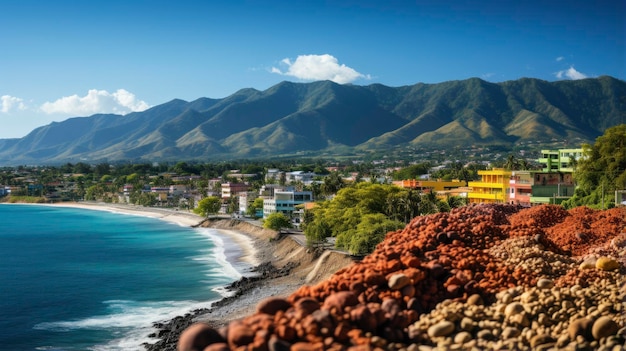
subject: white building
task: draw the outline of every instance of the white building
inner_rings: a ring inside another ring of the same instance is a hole
[[[287,217],[292,218],[296,210],[296,206],[302,204],[313,201],[313,196],[311,191],[275,191],[273,198],[267,199],[264,200],[263,211],[263,217],[267,218],[271,213],[280,212],[284,213]]]

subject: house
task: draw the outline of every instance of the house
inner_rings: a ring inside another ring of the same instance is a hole
[[[278,169],[268,169],[265,177],[265,181],[270,183],[277,182],[279,181],[281,177],[281,173],[284,174],[284,172],[283,172]]]
[[[480,181],[469,182],[468,185],[472,190],[468,194],[469,203],[507,203],[509,200],[509,183],[512,172],[504,169],[495,168],[491,170],[479,170],[478,173],[481,177]]]
[[[569,149],[547,150],[541,150],[542,157],[537,160],[541,164],[543,172],[573,172],[573,161],[575,162],[583,157],[583,148],[578,148],[576,149]]]
[[[540,204],[559,204],[563,201],[571,197],[574,193],[575,185],[572,173],[566,172],[521,171],[513,171],[509,183],[509,203],[518,204],[525,206],[530,206]]]
[[[535,172],[533,175],[533,180],[532,193],[530,199],[530,204],[559,204],[563,201],[571,197],[574,193],[575,185],[572,173],[562,172]]]
[[[297,205],[308,203],[313,201],[313,196],[311,191],[275,191],[273,198],[267,199],[264,200],[263,209],[263,217],[267,218],[271,213],[280,212],[284,213],[287,217],[292,218],[296,227],[299,226],[301,214],[302,211],[295,209]]]
[[[150,188],[150,192],[156,194],[156,200],[160,202],[167,202],[169,194],[169,187],[156,187],[156,186]]]
[[[530,200],[532,193],[532,186],[534,182],[533,178],[533,174],[529,171],[513,171],[511,176],[509,180],[509,197],[508,202],[512,204],[518,204],[524,206],[530,206],[531,203]]]
[[[289,182],[301,182],[305,184],[310,184],[313,180],[313,178],[317,175],[313,172],[295,171],[291,172],[286,173],[286,181]]]
[[[259,197],[258,192],[248,191],[246,192],[242,192],[238,194],[239,200],[239,213],[243,215],[247,213],[248,207],[253,203],[255,199]]]
[[[221,195],[222,199],[228,199],[235,196],[235,195],[239,193],[249,191],[247,190],[251,187],[247,184],[245,183],[233,183],[227,182],[221,184]]]

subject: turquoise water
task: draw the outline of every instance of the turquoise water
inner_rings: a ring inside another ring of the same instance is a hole
[[[229,264],[238,253],[235,245],[211,229],[194,229],[151,218],[82,209],[25,205],[0,205],[0,322],[0,348],[9,350],[142,350],[141,343],[156,341],[146,337],[153,331],[151,323],[166,320],[198,308],[209,307],[211,302],[222,298],[219,288],[239,278],[244,267]]]

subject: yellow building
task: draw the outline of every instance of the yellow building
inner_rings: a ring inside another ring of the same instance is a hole
[[[454,189],[465,186],[465,182],[454,180],[455,181],[430,180],[420,180],[410,179],[408,180],[394,181],[393,184],[404,188],[408,188],[420,190],[422,191],[427,190],[435,191],[436,192],[449,190]]]
[[[507,203],[509,196],[509,184],[512,173],[513,172],[502,169],[494,169],[490,170],[479,170],[478,173],[481,177],[481,181],[468,182],[468,186],[472,189],[468,194],[469,203]]]

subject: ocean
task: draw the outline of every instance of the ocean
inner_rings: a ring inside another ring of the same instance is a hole
[[[85,209],[30,205],[0,205],[0,330],[0,349],[13,350],[143,350],[142,343],[157,341],[147,336],[154,331],[153,322],[164,321],[199,308],[207,308],[226,294],[222,287],[240,278],[243,272],[250,268],[235,259],[242,254],[234,241],[210,228],[190,228],[153,218]]]

